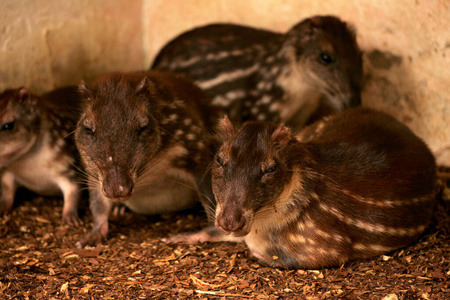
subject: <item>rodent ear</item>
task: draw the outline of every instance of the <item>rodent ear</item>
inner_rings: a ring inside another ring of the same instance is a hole
[[[217,132],[219,136],[221,139],[222,140],[230,139],[235,134],[236,130],[234,126],[229,119],[227,115],[225,115],[221,120],[220,118],[217,128]]]
[[[81,94],[87,98],[90,99],[94,98],[94,92],[90,86],[83,80],[82,80],[79,85],[79,87],[78,87]]]
[[[30,97],[30,92],[27,88],[23,87],[20,87],[17,91],[18,100],[19,98],[22,101],[24,101]]]
[[[302,55],[305,47],[310,43],[312,39],[316,34],[320,27],[322,22],[321,17],[317,16],[315,17],[307,18],[298,23],[288,31],[286,35],[287,36],[285,44],[294,47],[297,57],[303,56]]]
[[[30,91],[26,88],[24,87],[20,87],[17,91],[17,96],[18,100],[22,102],[26,102],[33,105],[37,103],[36,99],[32,95]]]
[[[145,93],[149,93],[156,90],[156,86],[147,76],[143,78],[138,85],[135,91],[136,94]]]
[[[309,19],[310,23],[310,26],[313,28],[317,28],[321,27],[323,23],[322,22],[322,17],[318,16],[316,16]]]
[[[288,143],[291,137],[291,132],[289,128],[283,125],[279,125],[272,134],[271,139],[273,143],[274,144],[281,147],[285,147]]]

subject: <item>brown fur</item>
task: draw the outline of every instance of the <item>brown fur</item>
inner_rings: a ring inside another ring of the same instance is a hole
[[[152,68],[180,73],[189,76],[210,96],[212,105],[224,108],[233,123],[238,124],[248,120],[283,122],[296,131],[302,128],[307,124],[324,116],[346,108],[360,105],[360,95],[363,77],[361,52],[357,44],[355,31],[353,27],[334,16],[312,16],[296,24],[284,34],[251,27],[233,24],[211,24],[192,29],[176,37],[163,47],[155,59]]]
[[[286,127],[268,123],[246,122],[237,130],[226,119],[221,121],[221,129],[229,132],[212,168],[212,184],[217,203],[216,226],[226,234],[235,236],[246,242],[252,253],[261,263],[279,267],[298,268],[316,268],[328,266],[337,266],[349,260],[374,256],[408,245],[417,239],[427,226],[433,209],[436,171],[435,160],[428,147],[405,126],[386,114],[365,108],[359,108],[346,111],[306,128],[306,132],[315,133],[311,139],[297,140]],[[216,235],[211,240],[220,240]],[[222,240],[230,240],[225,235]]]
[[[0,214],[12,209],[16,190],[19,186],[23,186],[42,195],[64,195],[63,222],[70,225],[78,225],[82,223],[77,212],[80,185],[77,176],[78,153],[74,145],[72,133],[75,127],[80,111],[80,102],[76,87],[68,87],[58,89],[41,96],[34,95],[24,87],[16,89],[6,90],[0,96],[0,167],[1,187]]]
[[[212,139],[209,130],[217,117],[214,110],[207,110],[208,101],[202,91],[185,78],[164,72],[148,71],[147,72],[113,73],[101,77],[91,84],[81,83],[80,88],[85,100],[84,112],[78,124],[76,132],[76,142],[85,165],[90,187],[90,198],[91,208],[94,218],[94,229],[90,235],[78,243],[79,247],[98,244],[106,237],[108,230],[108,219],[113,203],[123,203],[135,212],[146,214],[155,214],[187,208],[198,200],[197,190],[200,189],[206,207],[212,197],[207,169],[210,159],[214,156]]]

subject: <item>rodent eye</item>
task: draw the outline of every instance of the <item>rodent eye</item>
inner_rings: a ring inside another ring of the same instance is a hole
[[[9,131],[13,130],[15,126],[15,122],[11,122],[3,124],[2,129],[1,127],[1,131]]]
[[[223,167],[224,166],[224,162],[222,157],[218,155],[217,154],[216,161],[219,165]]]
[[[83,128],[84,132],[88,135],[94,135],[94,130],[92,128],[85,126]]]
[[[138,134],[139,136],[146,132],[148,130],[148,126],[143,126],[139,129]]]
[[[325,65],[327,65],[331,64],[334,60],[330,55],[324,52],[321,52],[319,55],[319,62]]]
[[[277,168],[277,166],[275,165],[271,166],[269,166],[265,171],[264,173],[267,174],[276,172]]]

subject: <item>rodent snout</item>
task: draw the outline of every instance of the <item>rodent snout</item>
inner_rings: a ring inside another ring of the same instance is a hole
[[[133,194],[134,190],[134,185],[133,180],[129,177],[122,174],[115,174],[115,172],[111,172],[105,176],[103,181],[102,188],[104,195],[108,198],[119,201],[125,201]]]
[[[105,184],[103,184],[103,192],[106,197],[109,198],[120,201],[126,201],[132,194],[134,190],[134,186],[127,186],[119,185],[112,189],[105,187]]]
[[[244,236],[249,233],[248,226],[248,220],[244,215],[240,213],[235,213],[231,214],[224,213],[226,214],[220,214],[216,219],[216,227],[222,231],[226,233],[232,233],[236,236]]]

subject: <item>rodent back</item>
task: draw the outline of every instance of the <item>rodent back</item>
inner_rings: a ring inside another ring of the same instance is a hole
[[[387,114],[366,108],[358,108],[343,112],[337,117],[330,120],[324,127],[319,135],[306,144],[318,163],[317,167],[333,181],[339,182],[346,187],[359,192],[361,195],[370,194],[385,197],[392,194],[396,197],[408,198],[428,193],[433,189],[435,182],[435,160],[431,152],[423,141],[419,138],[408,128]]]
[[[217,70],[226,70],[232,68],[244,68],[246,64],[250,63],[241,60],[243,56],[252,57],[254,61],[264,50],[267,46],[267,42],[276,42],[282,35],[268,30],[258,29],[240,25],[228,23],[216,23],[192,29],[181,34],[173,39],[163,47],[156,57],[151,67],[152,69],[175,70],[180,73],[186,74],[196,80],[201,80],[211,78],[216,76]]]

